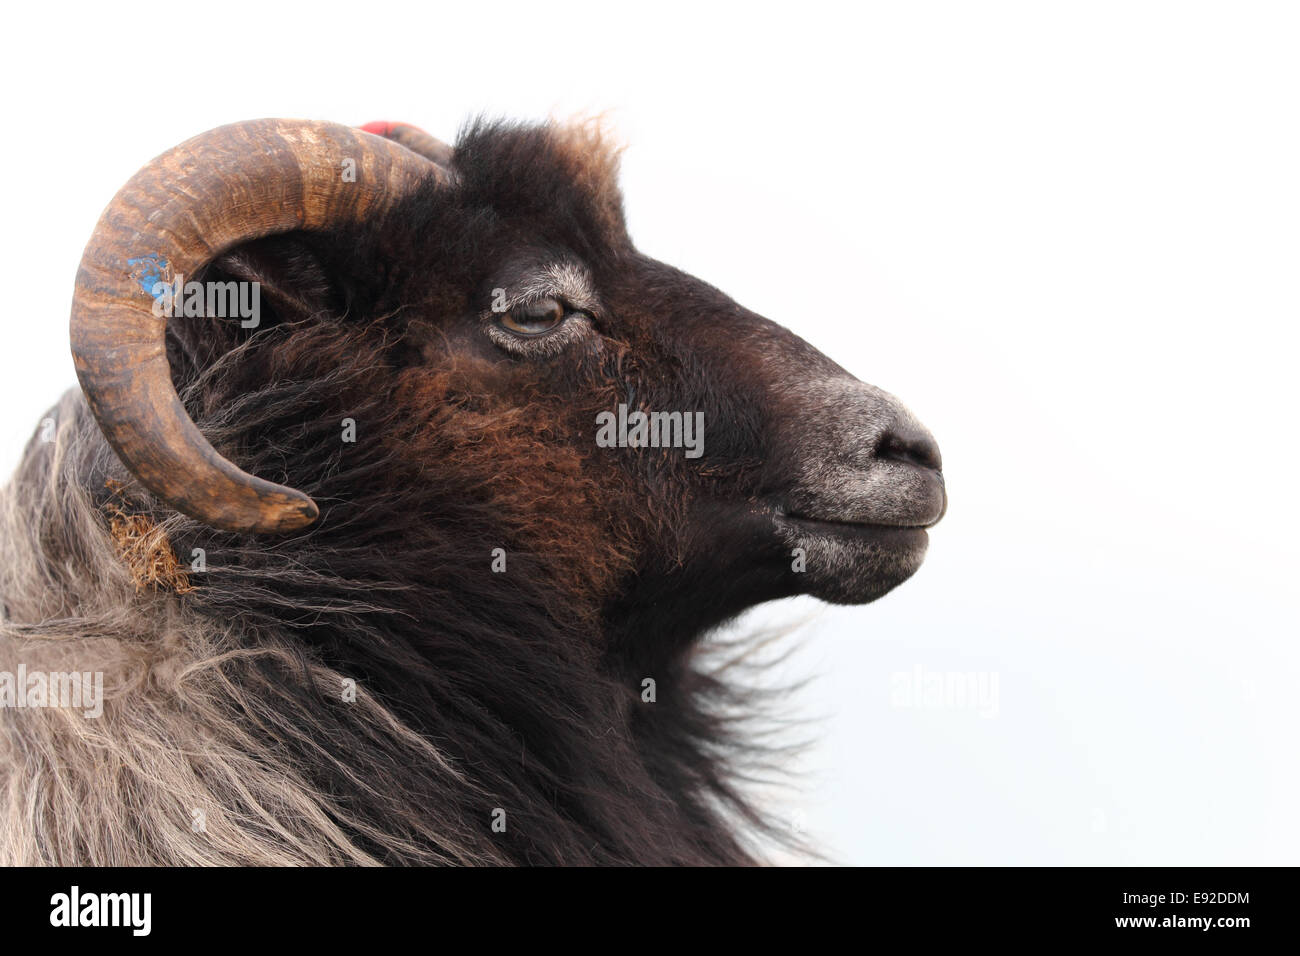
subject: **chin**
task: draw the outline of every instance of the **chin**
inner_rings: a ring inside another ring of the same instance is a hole
[[[803,548],[806,558],[806,569],[796,574],[798,591],[835,604],[857,605],[869,603],[883,596],[911,577],[921,567],[928,545],[928,534],[924,528],[851,525],[812,529],[799,524],[782,529],[790,548]]]

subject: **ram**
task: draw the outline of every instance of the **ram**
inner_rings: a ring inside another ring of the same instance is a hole
[[[76,277],[70,337],[81,390],[64,395],[32,440],[0,501],[1,670],[100,676],[102,714],[56,706],[0,709],[0,857],[8,864],[738,864],[759,862],[764,817],[736,773],[752,744],[734,730],[739,689],[701,662],[705,636],[749,606],[798,593],[846,604],[875,600],[916,572],[947,500],[935,441],[893,397],[856,379],[786,329],[741,307],[715,288],[639,253],[627,237],[613,151],[597,127],[474,122],[451,148],[408,126],[260,120],[205,132],[152,161],[111,201],[91,239]],[[698,457],[657,442],[597,442],[598,422],[660,412],[702,423]],[[175,298],[234,282],[256,315],[212,316]]]

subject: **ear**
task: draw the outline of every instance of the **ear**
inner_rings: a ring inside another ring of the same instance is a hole
[[[325,266],[325,256],[304,237],[292,234],[267,237],[242,244],[214,259],[197,278],[201,283],[239,283],[241,305],[251,306],[250,313],[225,318],[172,316],[167,327],[168,354],[175,379],[186,379],[189,372],[201,370],[252,335],[281,323],[342,317],[346,310],[346,296],[341,285]]]
[[[342,313],[343,297],[339,288],[327,272],[322,257],[302,239],[291,235],[268,237],[242,245],[216,259],[211,267],[236,281],[258,283],[263,306],[271,306],[273,321],[288,321]]]

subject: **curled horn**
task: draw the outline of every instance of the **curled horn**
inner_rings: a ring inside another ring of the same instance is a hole
[[[445,178],[445,172],[389,140],[337,124],[269,119],[224,126],[196,136],[154,159],[121,189],[103,214],[85,250],[76,279],[71,316],[71,346],[79,381],[102,431],[126,467],[153,493],[175,509],[222,530],[249,532],[287,532],[312,524],[319,508],[305,493],[249,475],[219,454],[192,423],[173,386],[165,346],[166,318],[155,316],[153,286],[174,276],[191,276],[222,253],[243,242],[293,230],[323,232],[379,217],[424,181]],[[350,160],[356,176],[343,176]]]
[[[361,129],[397,142],[445,169],[450,169],[453,157],[453,148],[419,128],[408,124],[383,121],[378,121],[363,125]]]

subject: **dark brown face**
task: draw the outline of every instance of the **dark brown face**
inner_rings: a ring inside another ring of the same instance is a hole
[[[927,548],[927,529],[938,521],[947,505],[938,447],[927,431],[890,395],[857,380],[788,330],[744,309],[709,285],[630,250],[590,265],[573,253],[553,249],[515,255],[485,278],[473,309],[431,337],[421,376],[444,365],[480,369],[462,388],[490,399],[465,413],[483,420],[467,431],[476,445],[490,422],[515,421],[514,434],[491,441],[520,449],[493,507],[520,517],[515,524],[525,538],[545,526],[545,539],[520,543],[555,549],[560,538],[570,542],[560,566],[602,589],[599,598],[613,618],[646,612],[672,621],[660,605],[668,596],[697,622],[702,613],[719,620],[760,601],[803,593],[839,603],[865,603],[882,595],[916,572]],[[465,463],[473,450],[460,447],[448,459]]]
[[[644,372],[646,405],[705,410],[706,452],[697,462],[679,461],[675,475],[689,501],[688,521],[709,533],[689,535],[691,561],[710,566],[716,576],[720,542],[734,541],[726,581],[712,580],[708,587],[735,592],[734,606],[803,592],[837,603],[866,603],[886,593],[917,570],[927,547],[926,529],[940,519],[947,504],[938,445],[894,397],[859,381],[787,329],[739,306],[721,293],[656,262],[642,261],[628,287],[626,305],[634,353],[649,356]],[[681,291],[637,307],[632,288],[648,286]]]

